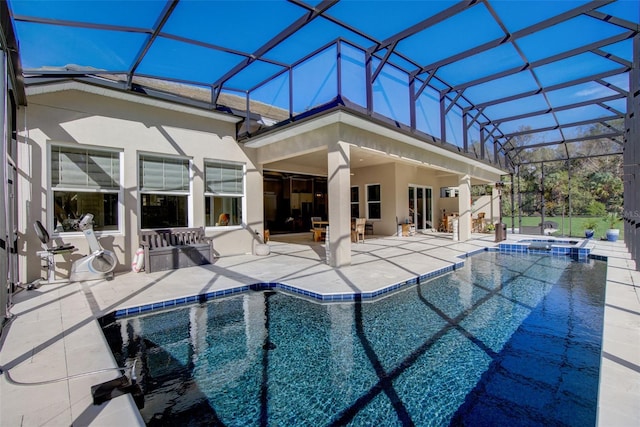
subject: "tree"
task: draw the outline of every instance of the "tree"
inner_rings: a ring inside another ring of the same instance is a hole
[[[569,215],[569,196],[571,201],[571,215],[595,215],[601,213],[603,208],[607,211],[618,211],[622,210],[623,184],[621,176],[622,162],[622,155],[606,155],[621,151],[620,143],[609,137],[598,138],[564,144],[530,148],[529,146],[545,142],[536,140],[534,134],[525,133],[511,139],[508,144],[514,154],[512,157],[519,166],[515,181],[520,186],[522,206],[522,210],[525,215],[542,214],[542,195],[544,195],[544,207],[546,215],[560,215],[563,211]],[[613,134],[612,130],[621,129],[622,121],[612,121],[606,125],[599,124],[587,127],[581,131],[583,136]],[[520,127],[519,132],[529,131],[530,127]],[[577,158],[567,159],[568,152]],[[542,180],[542,168],[544,164],[544,184]]]

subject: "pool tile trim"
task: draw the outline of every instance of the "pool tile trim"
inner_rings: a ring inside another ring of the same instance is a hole
[[[525,244],[509,243],[511,244],[501,244],[497,247],[487,247],[468,252],[457,257],[461,260],[450,265],[388,286],[371,292],[356,292],[333,294],[321,294],[279,282],[264,282],[178,298],[165,301],[120,309],[105,316],[111,319],[119,318],[172,308],[197,302],[202,303],[210,300],[250,291],[278,290],[310,298],[322,302],[341,302],[370,301],[390,293],[415,285],[420,284],[437,277],[464,267],[464,259],[483,252],[520,253],[531,253],[550,254],[554,256],[571,256],[578,261],[584,261],[591,259],[607,261],[607,256],[591,254],[590,249],[580,248],[557,248],[561,249],[575,249],[576,252],[567,253],[560,251],[529,250]]]
[[[520,253],[543,254],[559,257],[570,257],[579,262],[587,262],[590,258],[591,250],[594,245],[589,240],[585,239],[568,247],[566,240],[548,239],[527,239],[527,241],[506,243],[499,243],[498,250],[502,253]],[[530,247],[530,243],[542,242],[549,243],[549,247],[545,249],[534,247]]]
[[[263,282],[195,295],[149,304],[119,309],[103,317],[105,318],[114,319],[172,308],[197,302],[201,303],[214,299],[250,291],[278,290],[313,299],[322,302],[339,302],[370,301],[395,291],[422,283],[461,268],[464,266],[464,259],[481,252],[490,251],[497,251],[497,248],[482,248],[458,256],[460,260],[450,265],[385,287],[372,292],[354,292],[334,294],[321,294],[279,282]]]

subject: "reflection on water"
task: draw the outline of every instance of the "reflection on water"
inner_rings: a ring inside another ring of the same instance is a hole
[[[575,263],[559,257],[484,253],[467,259],[465,268],[373,302],[321,304],[281,293],[254,292],[175,310],[119,320],[104,329],[117,360],[130,366],[136,358],[146,396],[143,416],[148,425],[388,425],[412,423],[418,425],[536,424],[589,425],[595,423],[605,276],[604,262]]]

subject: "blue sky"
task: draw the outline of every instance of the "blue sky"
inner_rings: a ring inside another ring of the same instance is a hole
[[[377,112],[405,124],[409,121],[409,74],[429,65],[438,65],[432,89],[425,90],[417,101],[418,125],[424,131],[440,137],[439,89],[445,87],[437,78],[454,87],[529,64],[538,66],[465,88],[458,108],[451,109],[447,118],[447,138],[457,145],[462,144],[461,109],[469,105],[468,101],[479,104],[542,87],[556,85],[595,73],[612,73],[603,80],[622,88],[628,87],[625,75],[614,75],[621,63],[591,52],[584,52],[561,61],[544,64],[547,58],[605,39],[624,36],[627,30],[584,15],[470,56],[460,61],[440,64],[442,60],[511,34],[515,34],[539,22],[585,4],[587,1],[500,1],[480,3],[399,41],[389,61],[407,69],[401,70],[386,64],[374,85],[374,105]],[[365,105],[365,50],[457,4],[443,1],[351,1],[340,1],[328,10],[329,19],[317,18],[264,54],[262,61],[256,61],[224,83],[225,90],[241,94],[250,91],[252,98],[289,109],[289,84],[294,90],[294,111],[300,112],[323,103],[336,95],[340,80],[344,96],[356,103]],[[138,74],[206,86],[216,82],[267,42],[306,14],[306,9],[285,1],[211,1],[181,1],[136,69]],[[128,73],[148,40],[149,34],[165,5],[165,1],[61,1],[9,0],[14,15],[113,26],[106,29],[17,21],[16,26],[23,68],[27,70],[75,65],[114,72]],[[489,107],[485,111],[496,119],[548,107],[611,95],[613,91],[602,85],[592,84]],[[636,23],[640,22],[639,0],[623,0],[601,7],[598,11]],[[601,47],[601,51],[625,61],[632,60],[632,42],[626,39]],[[551,119],[570,122],[581,117],[611,114],[605,108],[562,112]],[[549,116],[527,119],[530,126],[546,126]],[[342,63],[338,67],[338,37],[348,41],[340,45]],[[362,34],[340,27],[336,22],[347,23]],[[501,126],[507,129],[523,125],[515,121]],[[323,48],[324,52],[304,61],[306,56]],[[613,100],[610,107],[624,108],[621,102]],[[381,58],[387,51],[383,49],[378,52]],[[313,7],[320,2],[307,2]]]

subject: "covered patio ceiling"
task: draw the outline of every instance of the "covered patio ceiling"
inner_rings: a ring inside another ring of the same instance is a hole
[[[613,1],[511,1],[481,0],[453,1],[306,1],[302,0],[254,1],[64,1],[8,0],[8,5],[26,86],[62,79],[78,79],[212,109],[226,109],[252,117],[260,116],[263,130],[279,123],[290,123],[318,111],[336,99],[342,104],[360,106],[365,115],[382,116],[396,126],[425,137],[425,143],[446,144],[505,169],[532,161],[528,153],[544,148],[551,153],[552,161],[588,156],[620,154],[625,143],[625,117],[640,120],[638,106],[628,101],[629,93],[638,90],[640,46],[640,4],[639,0]],[[253,136],[246,126],[244,138]]]
[[[320,165],[323,169],[319,176],[327,176],[326,166],[327,150],[321,150],[301,155],[297,155],[290,161],[285,160],[280,162],[268,163],[264,165],[265,170],[298,173],[302,175],[307,174],[308,170],[316,168]],[[351,168],[354,172],[361,168],[367,168],[373,166],[391,163],[397,163],[409,165],[416,165],[415,161],[405,159],[401,159],[368,149],[352,146],[351,149]],[[435,176],[439,177],[458,176],[458,174],[450,170],[434,165],[427,165],[421,164],[420,166],[437,171]],[[472,184],[484,183],[485,181],[478,180],[473,177]]]

